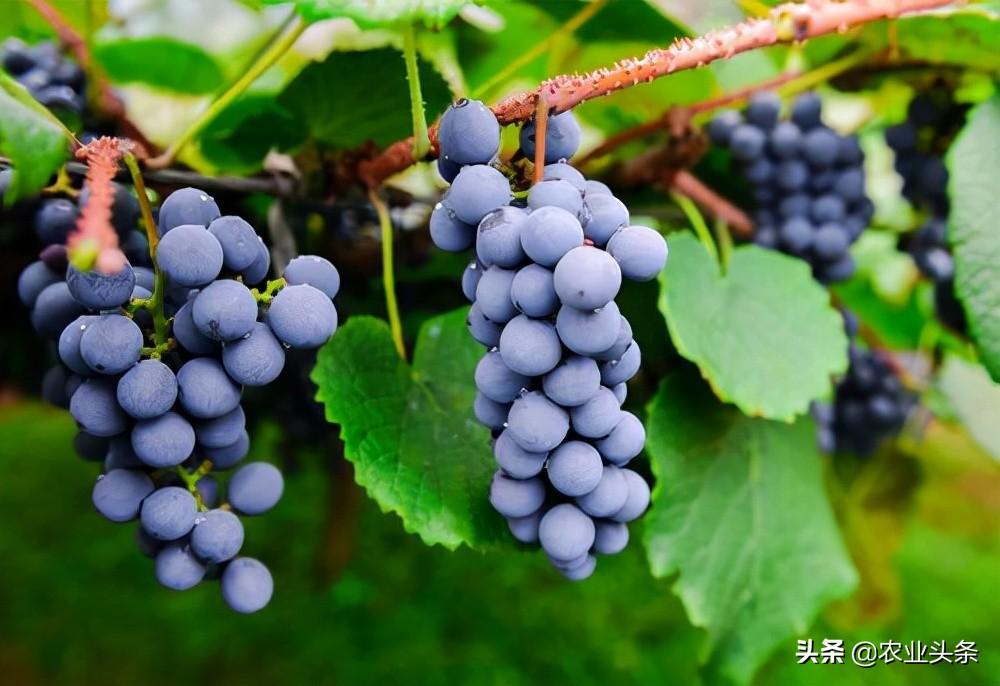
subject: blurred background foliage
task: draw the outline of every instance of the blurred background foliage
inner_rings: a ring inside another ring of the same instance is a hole
[[[356,487],[335,427],[325,423],[308,378],[314,359],[290,357],[291,373],[266,395],[248,394],[257,458],[281,462],[289,474],[285,498],[269,516],[247,521],[248,541],[274,572],[278,592],[267,611],[250,617],[231,615],[209,586],[178,595],[157,587],[147,560],[135,552],[132,527],[115,527],[92,514],[89,499],[95,468],[72,455],[73,420],[36,399],[50,353],[35,340],[22,307],[5,308],[0,323],[0,520],[0,684],[150,684],[190,682],[321,684],[662,684],[1000,684],[1000,593],[1000,388],[979,362],[980,350],[936,321],[930,288],[895,239],[920,219],[903,200],[882,131],[903,118],[910,95],[943,78],[970,104],[990,98],[1000,64],[1000,5],[984,2],[741,55],[578,106],[586,151],[616,132],[658,117],[671,106],[700,102],[793,69],[822,76],[822,66],[891,48],[897,64],[817,79],[831,125],[861,134],[877,225],[853,249],[860,270],[833,291],[885,345],[905,358],[923,400],[900,436],[872,458],[821,458],[809,442],[810,420],[787,424],[745,417],[712,397],[667,334],[710,325],[660,301],[658,283],[628,284],[618,299],[643,349],[644,369],[630,389],[629,404],[637,414],[648,404],[650,472],[660,479],[654,509],[624,554],[604,560],[593,579],[566,584],[537,553],[426,546]],[[205,176],[296,173],[299,193],[282,199],[221,189],[213,192],[224,211],[272,224],[276,206],[303,251],[329,255],[346,279],[337,307],[343,315],[384,314],[376,220],[359,190],[339,182],[351,160],[409,135],[411,123],[398,22],[415,22],[424,100],[432,120],[459,94],[494,101],[552,75],[595,68],[759,12],[774,3],[535,0],[344,3],[302,0],[296,5],[248,0],[61,0],[53,3],[83,36],[146,138],[165,148],[259,58],[278,33],[301,21],[302,34],[290,49],[182,150],[178,161]],[[443,184],[428,163],[392,179],[388,193],[397,234],[397,282],[410,349],[423,323],[463,304],[457,282],[464,260],[432,250],[424,226]],[[684,457],[739,458],[739,433],[724,436],[723,424],[775,442],[768,468],[784,489],[758,489],[756,497],[776,515],[748,539],[712,519],[693,521],[669,478],[693,480],[724,503],[741,495],[744,482],[729,484]],[[978,665],[796,666],[795,638],[977,641]],[[668,195],[646,185],[618,187],[627,162],[666,137],[660,132],[594,160],[587,173],[611,182],[637,218],[670,232],[688,224]],[[9,285],[35,252],[30,203],[6,209],[0,225],[0,271]],[[0,13],[0,36],[51,40],[52,29],[27,2],[10,0]],[[688,578],[684,547],[748,554],[720,578]],[[717,151],[709,151],[696,170],[705,182],[735,199],[746,195]],[[788,326],[756,354],[781,357],[798,331]],[[762,343],[752,321],[730,330],[747,350]],[[427,370],[471,385],[471,372],[458,363]],[[715,428],[732,453],[698,443],[698,432]],[[780,264],[777,272],[793,298],[804,282]],[[788,618],[776,611],[790,578]],[[674,529],[694,526],[693,544]]]

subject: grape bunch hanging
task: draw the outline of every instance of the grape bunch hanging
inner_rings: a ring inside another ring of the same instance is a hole
[[[68,408],[80,429],[74,444],[83,457],[103,463],[91,497],[96,510],[114,523],[139,519],[138,540],[141,551],[155,558],[155,578],[169,589],[186,590],[206,578],[220,578],[224,602],[240,613],[257,612],[269,602],[274,585],[267,567],[256,559],[240,556],[245,536],[240,517],[263,514],[279,501],[284,487],[281,472],[268,462],[253,462],[237,467],[223,490],[215,477],[238,466],[251,446],[240,401],[244,387],[265,386],[276,379],[284,366],[286,349],[313,349],[325,343],[337,328],[337,313],[332,301],[340,286],[340,276],[331,262],[316,256],[299,256],[289,263],[281,279],[266,282],[262,291],[250,287],[264,283],[270,269],[270,253],[251,225],[237,216],[222,216],[214,200],[200,189],[184,188],[166,198],[159,210],[158,240],[151,261],[147,253],[128,249],[135,239],[138,204],[125,188],[119,186],[112,214],[131,263],[114,273],[84,271],[66,262],[65,241],[74,229],[78,207],[66,200],[49,201],[38,212],[36,229],[45,246],[40,260],[28,266],[19,277],[18,292],[39,334],[55,343],[60,363],[45,376],[44,393],[48,400]]]
[[[845,311],[844,316],[848,337],[852,339],[848,350],[849,366],[845,375],[837,382],[832,403],[813,403],[812,413],[817,425],[817,438],[820,449],[827,454],[841,454],[848,453],[864,457],[872,455],[883,441],[899,433],[914,402],[913,396],[906,391],[895,371],[877,351],[861,348],[853,340],[857,335],[857,321],[853,315]]]
[[[33,98],[47,108],[81,114],[85,108],[86,100],[85,75],[77,64],[63,55],[55,43],[47,40],[30,46],[16,38],[9,38],[0,45],[0,63],[5,71],[29,91]]]
[[[627,393],[626,382],[638,371],[642,354],[615,302],[623,277],[643,282],[657,276],[667,260],[667,244],[656,230],[629,224],[629,210],[601,183],[588,179],[566,162],[579,147],[580,129],[570,111],[547,119],[544,177],[523,198],[515,201],[508,178],[492,164],[499,148],[500,127],[493,113],[479,101],[462,100],[449,109],[441,120],[439,170],[452,187],[431,215],[431,235],[437,247],[454,252],[473,247],[475,255],[462,277],[463,292],[472,303],[467,323],[472,337],[488,349],[475,369],[477,419],[493,431],[493,451],[498,466],[488,494],[493,507],[506,518],[513,537],[527,544],[538,543],[556,568],[569,579],[585,579],[595,570],[596,554],[617,554],[629,539],[627,523],[639,517],[648,506],[650,491],[643,477],[625,466],[644,449],[645,431],[640,419],[621,408]],[[535,155],[535,126],[531,121],[520,132],[521,152],[530,159]]]
[[[947,240],[947,224],[949,205],[947,196],[948,172],[942,157],[964,121],[966,108],[955,102],[951,91],[941,86],[911,99],[905,121],[886,130],[885,140],[895,154],[894,165],[903,180],[903,195],[919,210],[926,214],[925,220],[917,230],[901,239],[901,247],[911,254],[920,272],[933,282],[936,311],[942,322],[958,331],[964,331],[966,327],[964,311],[954,292],[954,264]]]
[[[848,279],[856,267],[848,249],[868,225],[873,213],[873,205],[865,194],[864,156],[856,136],[840,135],[821,121],[821,101],[815,93],[804,94],[792,101],[788,118],[781,119],[781,101],[774,93],[764,92],[752,96],[743,115],[733,110],[725,110],[716,115],[707,127],[712,143],[727,148],[750,184],[756,206],[754,243],[805,259],[810,265],[816,278],[824,284]]]

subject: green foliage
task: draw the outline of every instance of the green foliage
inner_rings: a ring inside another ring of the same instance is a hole
[[[721,399],[736,404],[745,414],[789,421],[796,415],[806,412],[811,400],[830,395],[830,377],[847,369],[846,342],[841,316],[829,305],[827,293],[814,281],[806,264],[799,260],[749,245],[734,250],[724,275],[696,238],[687,233],[669,237],[671,256],[661,278],[660,307],[679,353],[695,363]]]
[[[466,311],[462,309],[428,320],[420,330],[412,368],[396,354],[387,324],[371,317],[353,317],[320,352],[312,377],[319,389],[316,397],[326,406],[327,420],[340,424],[347,458],[355,464],[357,480],[384,510],[398,513],[408,531],[419,534],[427,545],[438,543],[452,549],[464,544],[481,547],[505,539],[505,524],[489,505],[486,495],[494,468],[487,430],[479,425],[472,414],[474,387],[470,381],[482,349],[468,336],[464,326]]]
[[[225,85],[225,76],[213,57],[194,45],[164,37],[148,37],[139,39],[131,38],[100,43],[95,46],[94,56],[112,79],[119,83],[139,82],[161,89],[192,95],[213,93]]]
[[[56,118],[30,96],[27,90],[4,73],[0,72],[0,153],[9,158],[14,168],[14,174],[9,189],[4,195],[4,203],[12,203],[19,198],[35,194],[46,185],[68,156],[69,150],[66,130]]]
[[[949,407],[958,421],[981,446],[985,450],[996,459],[1000,461],[1000,424],[997,420],[996,409],[1000,404],[1000,385],[993,381],[982,367],[953,355],[948,357],[939,372],[936,382],[936,388],[946,399]]]
[[[293,113],[300,126],[304,125],[312,137],[326,144],[340,148],[356,147],[370,141],[382,147],[411,134],[410,108],[402,52],[384,48],[374,50],[351,52],[333,52],[322,62],[309,65],[291,82],[277,100]],[[452,98],[447,84],[427,62],[419,61],[421,84],[427,111],[433,116],[445,109]]]
[[[657,483],[653,496],[654,505],[646,520],[645,540],[652,573],[660,578],[679,573],[675,587],[693,623],[708,630],[711,669],[738,683],[749,683],[756,669],[777,646],[805,633],[819,609],[832,599],[849,594],[857,580],[824,495],[821,461],[816,451],[813,423],[807,419],[788,424],[749,418],[718,403],[695,375],[681,371],[666,378],[648,410],[649,437],[647,446]]]
[[[469,4],[469,0],[292,0],[295,7],[304,18],[310,22],[335,18],[349,18],[366,27],[374,27],[391,25],[403,22],[411,23],[420,21],[430,28],[440,28],[458,13],[465,5]],[[288,0],[263,0],[265,4],[286,4]]]
[[[1000,234],[997,230],[1000,220],[997,199],[997,161],[1000,157],[1000,96],[996,96],[971,110],[965,127],[949,152],[948,163],[950,173],[949,194],[951,205],[949,238],[954,250],[956,266],[956,291],[965,308],[973,338],[977,344],[984,363],[994,380],[1000,380]]]

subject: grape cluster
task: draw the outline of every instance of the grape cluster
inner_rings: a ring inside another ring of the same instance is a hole
[[[906,121],[886,129],[885,140],[895,155],[894,167],[903,179],[903,194],[914,206],[927,213],[927,218],[915,232],[900,239],[900,247],[910,253],[920,271],[934,283],[935,304],[939,317],[946,325],[963,332],[966,326],[964,311],[954,293],[954,265],[947,241],[947,220],[949,209],[947,193],[948,173],[942,156],[965,119],[965,108],[954,102],[951,92],[945,88],[936,88],[912,99],[908,107]]]
[[[515,203],[508,178],[491,164],[499,146],[500,127],[492,112],[480,102],[460,100],[441,120],[439,169],[452,186],[430,217],[431,236],[438,247],[454,252],[474,247],[475,257],[463,274],[462,291],[472,303],[467,324],[473,337],[488,349],[476,368],[475,416],[494,432],[493,450],[498,466],[488,494],[493,507],[506,518],[513,536],[524,543],[539,543],[555,567],[569,579],[585,579],[595,570],[595,554],[614,554],[624,549],[629,537],[627,524],[645,512],[651,494],[645,479],[624,466],[644,449],[645,431],[640,419],[621,408],[627,394],[626,383],[639,369],[641,355],[630,326],[614,302],[623,278],[644,281],[654,278],[665,265],[668,245],[656,230],[630,224],[628,209],[601,183],[587,179],[565,161],[579,146],[580,128],[570,112],[550,117],[546,134],[544,180],[530,188],[524,206]],[[520,132],[521,149],[528,158],[534,157],[534,126],[529,122]]]
[[[245,537],[239,515],[261,515],[276,504],[284,491],[281,472],[271,464],[256,461],[239,467],[227,481],[224,504],[217,474],[242,462],[250,446],[241,399],[244,386],[264,386],[275,380],[284,366],[286,348],[311,349],[326,343],[337,327],[337,313],[332,301],[340,286],[340,276],[331,262],[316,256],[299,256],[289,263],[282,279],[268,282],[262,292],[248,286],[264,282],[270,268],[269,251],[249,223],[236,216],[222,216],[214,200],[201,190],[185,187],[167,197],[160,208],[155,271],[127,264],[119,273],[84,272],[69,264],[60,274],[49,257],[62,246],[52,244],[22,274],[17,288],[38,333],[55,341],[61,365],[45,376],[45,397],[69,409],[80,428],[75,444],[82,457],[103,462],[103,471],[92,491],[94,508],[114,523],[139,519],[139,549],[155,558],[155,577],[168,588],[184,591],[206,578],[220,578],[224,601],[237,612],[255,612],[267,604],[274,588],[269,570],[256,559],[238,556]],[[66,238],[60,224],[47,218],[38,231],[46,240]]]
[[[913,398],[904,388],[895,372],[879,353],[858,347],[852,340],[849,349],[849,367],[847,373],[836,385],[833,403],[813,403],[812,412],[817,425],[818,445],[827,454],[850,453],[861,456],[868,456],[875,452],[882,441],[896,434],[900,430],[913,403]],[[844,311],[844,316],[848,336],[853,339],[857,333],[857,321],[851,313]]]
[[[83,112],[85,105],[85,82],[84,73],[76,63],[62,55],[54,42],[43,42],[30,46],[16,38],[8,38],[0,47],[0,63],[36,100],[49,109],[69,111],[78,114]]]
[[[850,277],[856,267],[848,249],[867,226],[873,214],[873,206],[865,192],[864,156],[856,137],[838,134],[821,121],[821,99],[814,93],[804,94],[792,101],[788,118],[781,119],[781,102],[774,93],[760,93],[751,98],[744,115],[732,110],[719,112],[708,125],[709,135],[714,144],[728,148],[750,185],[756,206],[754,240],[756,244],[802,258],[809,263],[816,278],[823,283],[843,281]]]

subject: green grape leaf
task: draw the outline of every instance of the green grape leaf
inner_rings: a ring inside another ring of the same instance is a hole
[[[695,374],[683,371],[667,376],[648,408],[648,438],[646,448],[656,480],[652,508],[646,517],[644,539],[651,571],[657,578],[678,574],[674,587],[692,623],[707,630],[710,650],[709,668],[731,681],[745,684],[776,646],[805,633],[820,609],[829,601],[850,594],[858,579],[842,541],[824,490],[821,459],[817,453],[813,423],[806,418],[792,424],[749,418],[719,403]]]
[[[1000,413],[1000,385],[992,380],[984,369],[979,365],[968,362],[951,354],[939,370],[934,388],[944,396],[953,415],[965,428],[970,436],[995,459],[1000,460],[1000,424],[996,421]]]
[[[914,59],[924,64],[950,64],[965,65],[987,71],[1000,69],[1000,2],[987,2],[978,4],[957,4],[934,11],[901,17],[893,22],[895,30],[888,32],[884,23],[876,22],[865,27],[858,41],[872,50],[891,47],[904,60]]]
[[[47,185],[49,180],[69,156],[69,133],[56,117],[31,97],[27,90],[0,70],[0,152],[12,162],[13,175],[2,201],[8,205],[20,198],[34,194]]]
[[[483,350],[465,332],[466,308],[426,320],[419,333],[412,367],[397,355],[386,322],[367,316],[352,317],[320,351],[311,377],[318,387],[317,399],[325,405],[327,420],[340,425],[347,458],[354,464],[356,480],[384,510],[398,513],[408,531],[418,534],[427,545],[440,544],[452,550],[463,544],[480,547],[508,539],[503,519],[493,511],[486,496],[495,467],[489,445],[489,432],[477,423],[471,410],[475,393],[472,373]]]
[[[660,274],[661,292],[659,303],[678,353],[696,363],[720,399],[736,404],[746,415],[791,421],[795,415],[806,412],[811,401],[831,394],[831,376],[846,371],[848,345],[841,315],[831,307],[826,291],[813,279],[808,266],[803,261],[753,246],[744,246],[733,251],[725,275],[693,235],[687,233],[673,234],[669,240],[671,252],[666,269]]]
[[[306,133],[295,117],[268,94],[249,93],[238,99],[209,124],[197,139],[201,157],[216,170],[228,173],[249,174],[261,170],[268,151],[290,152],[303,143]]]
[[[226,81],[223,71],[214,58],[196,45],[161,36],[142,38],[125,38],[102,43],[95,46],[95,57],[105,70],[112,81],[118,83],[143,83],[159,89],[190,95],[213,93],[225,85]]]
[[[413,133],[403,58],[398,50],[382,49],[352,52],[333,52],[322,62],[309,65],[293,80],[279,97],[279,103],[295,114],[313,137],[325,143],[342,148],[353,148],[370,141],[383,147]],[[422,92],[430,118],[443,111],[451,101],[450,89],[444,80],[425,60],[419,60]]]
[[[1000,156],[1000,94],[972,109],[962,131],[952,146],[947,159],[950,176],[948,191],[951,204],[949,238],[953,248],[956,266],[955,288],[957,296],[964,306],[971,335],[978,347],[983,363],[994,380],[1000,381],[1000,207],[997,203],[998,187],[997,173]]]
[[[370,28],[388,26],[395,24],[421,22],[430,28],[440,28],[453,18],[471,0],[294,0],[294,4],[302,17],[309,22],[335,18],[351,18],[362,28]],[[287,4],[287,0],[264,0],[264,4]]]

